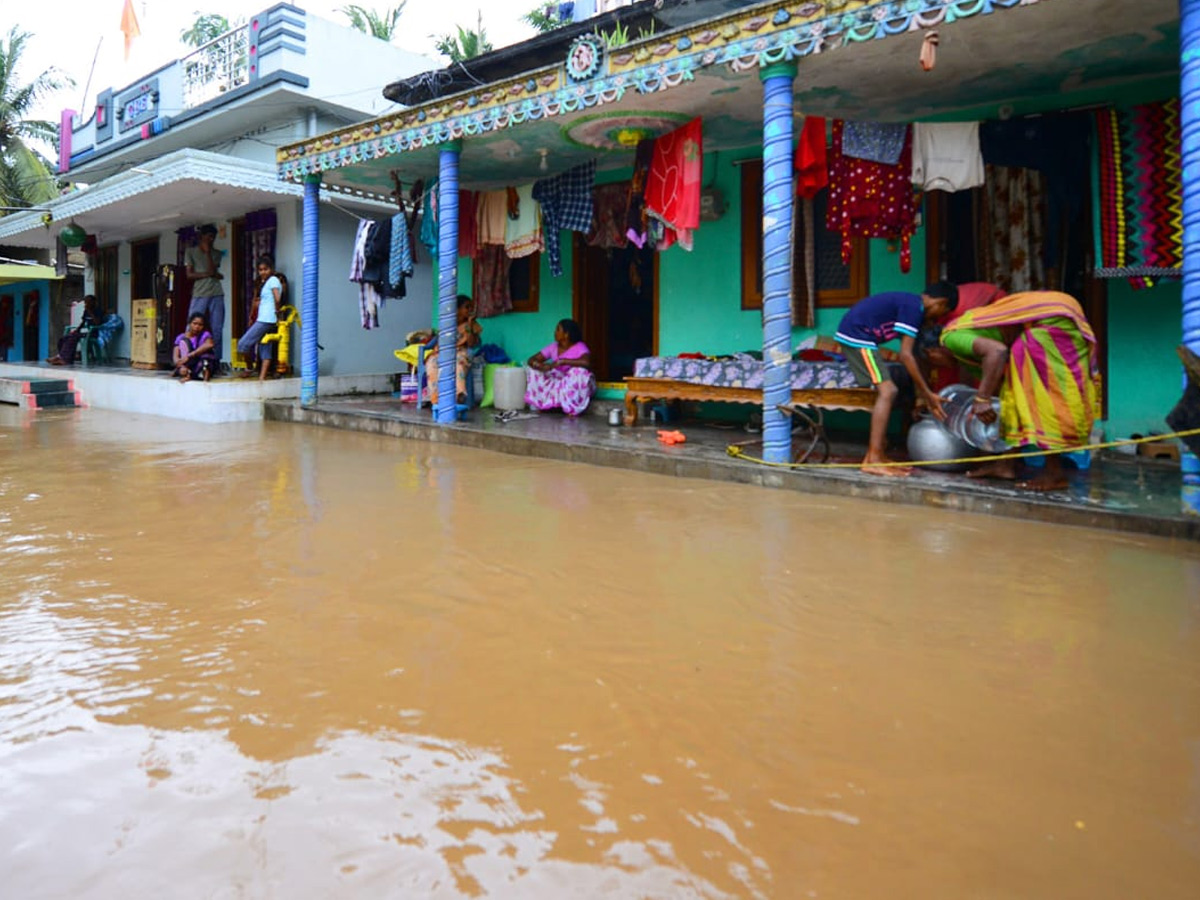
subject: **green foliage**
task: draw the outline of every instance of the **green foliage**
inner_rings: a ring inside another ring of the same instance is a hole
[[[358,5],[349,5],[338,10],[350,20],[351,27],[369,35],[385,41],[390,42],[395,38],[399,20],[408,0],[403,0],[395,7],[387,10],[381,14],[373,9],[367,9]]]
[[[521,16],[520,20],[531,26],[539,33],[547,33],[567,24],[566,20],[560,19],[557,14],[557,7],[553,5],[537,7]]]
[[[629,39],[628,26],[622,26],[620,22],[616,22],[611,32],[602,32],[597,29],[596,33],[605,43],[608,49],[614,49],[623,46],[628,43]]]
[[[58,195],[58,185],[47,160],[30,142],[38,142],[57,147],[57,128],[52,122],[30,118],[31,111],[43,97],[62,88],[73,86],[73,81],[53,68],[47,69],[27,83],[22,84],[19,75],[20,60],[31,35],[13,26],[5,37],[0,39],[0,206],[29,206],[44,202]]]
[[[484,54],[494,49],[492,45],[487,39],[480,11],[477,22],[477,29],[473,31],[464,29],[460,26],[455,26],[457,34],[445,34],[439,37],[435,35],[435,49],[453,62],[461,62]]]
[[[180,35],[181,41],[188,46],[198,48],[214,40],[223,34],[231,30],[230,22],[226,17],[218,14],[202,14],[197,10],[195,14],[197,17],[190,28],[183,31]]]

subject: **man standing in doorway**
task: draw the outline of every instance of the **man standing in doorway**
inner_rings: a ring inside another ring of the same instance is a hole
[[[222,372],[223,342],[223,326],[225,314],[222,275],[219,271],[221,253],[213,248],[218,229],[210,223],[200,226],[197,246],[188,249],[185,254],[186,274],[193,283],[192,297],[188,312],[188,321],[199,313],[206,318],[213,340],[216,359],[214,365],[215,372]]]

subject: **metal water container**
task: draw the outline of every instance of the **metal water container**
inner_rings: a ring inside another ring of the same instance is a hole
[[[960,437],[954,434],[933,417],[927,417],[915,423],[909,430],[907,444],[909,457],[914,461],[929,462],[958,459],[979,455],[977,450]],[[968,468],[969,464],[953,463],[945,463],[922,467],[938,471],[955,472]]]
[[[945,387],[939,393],[947,417],[945,426],[952,434],[965,441],[971,446],[987,453],[999,453],[1009,449],[1009,445],[1001,439],[999,420],[1000,404],[998,399],[992,398],[992,407],[997,415],[997,420],[987,425],[979,420],[974,411],[973,402],[978,391],[966,385],[956,384]]]

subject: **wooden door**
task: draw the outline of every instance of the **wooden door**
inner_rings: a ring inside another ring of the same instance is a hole
[[[117,312],[119,277],[118,248],[115,244],[98,249],[93,263],[95,276],[95,294],[100,312],[105,315]]]
[[[609,262],[605,249],[588,246],[582,234],[575,233],[573,252],[574,277],[573,294],[573,318],[580,324],[584,340],[591,352],[592,367],[598,381],[610,380],[609,353],[609,305],[607,301],[609,290]]]

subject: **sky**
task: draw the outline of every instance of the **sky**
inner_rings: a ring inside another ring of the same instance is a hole
[[[17,76],[23,84],[51,66],[74,79],[75,85],[41,101],[34,116],[57,123],[63,107],[82,111],[90,107],[101,89],[123,87],[158,67],[189,52],[179,41],[179,34],[190,26],[198,14],[199,0],[133,0],[142,36],[134,40],[128,63],[124,58],[124,37],[119,28],[124,0],[0,0],[5,13],[20,9],[13,22],[6,14],[5,32],[11,23],[31,35]],[[534,32],[518,18],[540,4],[538,0],[408,0],[399,22],[398,46],[437,59],[431,36],[452,31],[455,24],[474,29],[479,9],[484,11],[483,24],[489,40],[498,48],[530,37]],[[217,0],[199,12],[224,14],[231,22],[260,12],[272,5],[271,0]],[[338,23],[349,23],[345,16],[336,11],[349,1],[292,0],[313,15]],[[357,5],[383,11],[396,4],[394,0],[359,0]],[[97,61],[85,102],[84,93],[94,56]],[[386,78],[379,76],[381,90]]]

